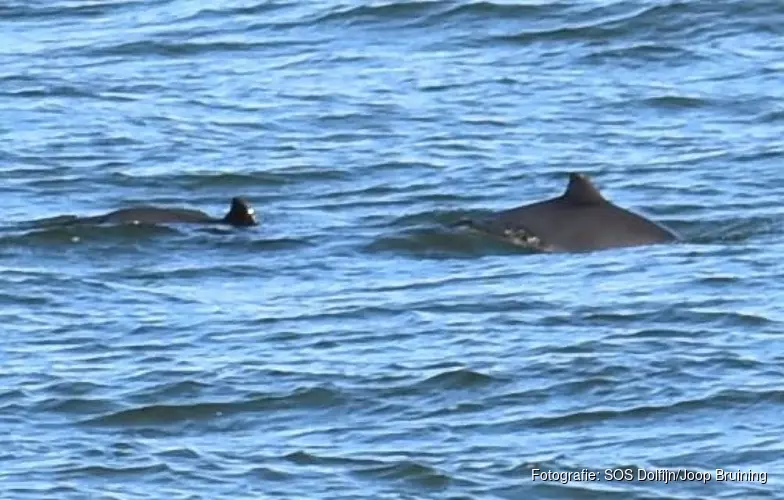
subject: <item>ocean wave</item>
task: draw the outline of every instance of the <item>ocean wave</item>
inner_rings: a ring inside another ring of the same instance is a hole
[[[9,474],[4,490],[14,498],[23,498],[28,495],[31,498],[39,498],[43,497],[50,498],[63,498],[67,496],[82,496],[79,494],[84,494],[84,489],[76,486],[59,484],[57,485],[47,485],[41,482],[36,483],[29,481],[17,482],[13,479],[11,474]]]
[[[478,371],[462,368],[463,369],[451,370],[433,375],[408,387],[409,390],[418,392],[423,391],[427,392],[435,389],[442,390],[448,390],[452,389],[457,390],[481,388],[501,380]]]
[[[126,466],[92,465],[65,465],[58,468],[58,472],[67,477],[71,475],[78,477],[112,477],[116,478],[126,476],[137,476],[149,479],[150,475],[154,476],[163,473],[172,474],[176,473],[175,469],[163,463],[154,463],[148,465]]]
[[[86,87],[81,87],[73,85],[63,84],[53,84],[45,85],[38,82],[28,82],[26,85],[19,88],[0,91],[0,96],[11,98],[27,99],[48,98],[95,98],[100,95]]]
[[[368,466],[379,465],[385,463],[381,460],[376,458],[370,459],[359,457],[326,455],[322,453],[316,453],[312,451],[298,450],[287,453],[279,458],[298,465],[334,465],[357,466]]]
[[[267,394],[253,396],[239,400],[220,402],[207,402],[183,404],[156,404],[140,405],[124,410],[111,412],[100,416],[81,421],[83,425],[107,426],[137,426],[178,424],[183,422],[213,419],[225,415],[248,412],[326,408],[342,405],[348,401],[347,396],[340,390],[322,387],[299,388],[286,394]]]
[[[347,171],[337,168],[320,168],[304,165],[296,166],[292,165],[288,167],[267,168],[246,173],[240,171],[216,173],[213,169],[201,171],[170,173],[150,173],[142,176],[131,170],[116,171],[107,176],[106,181],[118,186],[126,185],[131,180],[141,187],[153,187],[163,185],[179,186],[190,191],[196,191],[208,188],[214,191],[241,188],[249,189],[254,187],[258,189],[316,183],[327,181],[342,181],[352,178]]]
[[[713,104],[710,99],[695,96],[677,95],[660,95],[662,96],[649,97],[642,100],[641,102],[652,107],[663,109],[691,109],[705,107],[709,106]]]
[[[633,41],[638,47],[645,47],[649,56],[653,46],[657,51],[672,50],[674,44],[685,46],[679,50],[686,50],[693,54],[689,47],[704,36],[711,36],[720,30],[720,26],[732,22],[738,30],[736,19],[751,26],[763,27],[770,13],[764,2],[745,2],[748,7],[742,16],[735,12],[742,2],[707,3],[699,1],[684,0],[678,1],[646,2],[645,6],[638,3],[613,2],[602,6],[585,8],[566,6],[559,11],[555,8],[550,22],[530,19],[532,27],[514,32],[492,37],[498,41],[516,43],[528,43],[543,40],[565,40],[582,41],[595,45],[623,38]]]
[[[241,16],[246,16],[251,17],[274,14],[275,12],[283,9],[296,7],[296,3],[290,1],[284,2],[274,0],[266,1],[267,0],[247,5],[228,6],[208,6],[199,8],[190,16],[183,19],[183,21],[204,21],[214,19],[220,20],[228,17]]]
[[[401,460],[394,463],[392,463],[368,467],[354,471],[354,474],[373,477],[378,480],[393,480],[413,483],[419,487],[430,489],[442,489],[448,487],[453,480],[452,476],[433,467],[411,460]]]
[[[660,63],[668,65],[687,66],[709,59],[707,56],[687,46],[681,46],[670,43],[666,43],[659,41],[641,41],[632,40],[615,44],[608,47],[591,47],[580,59],[587,64],[604,64],[611,67],[617,64],[633,67],[639,67],[654,63]]]
[[[118,405],[110,399],[105,399],[78,397],[54,397],[35,403],[35,408],[43,412],[52,412],[76,415],[89,415],[97,413],[112,411],[116,409]]]
[[[631,419],[644,419],[653,418],[662,419],[690,411],[713,409],[719,411],[728,411],[737,406],[744,406],[750,404],[762,404],[766,402],[777,404],[784,402],[784,391],[774,389],[757,391],[734,389],[722,389],[706,397],[678,400],[674,401],[668,404],[652,405],[636,405],[625,408],[613,409],[594,409],[563,413],[559,415],[537,416],[526,419],[526,424],[541,428],[577,426],[582,426],[597,422],[610,422]]]
[[[0,19],[32,21],[42,19],[54,19],[61,20],[68,17],[87,20],[111,15],[125,10],[129,11],[142,6],[149,7],[152,2],[161,4],[170,2],[172,0],[152,0],[148,1],[132,0],[107,0],[99,2],[79,2],[56,0],[40,3],[25,1],[11,0],[0,6]]]
[[[205,54],[222,53],[229,55],[236,52],[240,53],[268,46],[273,42],[261,41],[252,41],[248,40],[232,42],[224,41],[201,41],[182,39],[169,41],[159,40],[146,40],[127,42],[94,48],[90,49],[90,54],[94,57],[117,56],[143,58],[151,56],[178,57],[196,56]]]
[[[449,11],[449,7],[444,5],[444,2],[415,0],[394,0],[386,2],[380,2],[370,5],[341,6],[330,10],[315,21],[319,23],[343,23],[348,25],[359,24],[396,22],[403,21],[417,23],[427,23],[429,19],[437,19],[439,15]]]

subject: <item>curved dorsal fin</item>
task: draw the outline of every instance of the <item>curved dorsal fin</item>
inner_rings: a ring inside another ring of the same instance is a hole
[[[237,226],[248,226],[257,225],[258,223],[254,210],[246,199],[242,197],[234,197],[231,201],[231,205],[229,211],[222,220],[228,223]]]
[[[605,202],[605,199],[598,190],[584,174],[578,173],[569,173],[569,183],[566,190],[563,195],[562,198],[573,203],[580,204],[595,204]]]

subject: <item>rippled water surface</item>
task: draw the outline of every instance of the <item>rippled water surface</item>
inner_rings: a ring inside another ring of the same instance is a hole
[[[784,464],[784,344],[784,207],[784,4],[778,0],[415,1],[177,0],[7,0],[0,5],[0,409],[0,489],[3,498],[215,499],[224,498],[530,499],[780,498]],[[559,195],[571,170],[589,174],[608,198],[679,231],[683,243],[579,254],[533,254],[450,226],[460,218]],[[138,204],[185,207],[222,215],[232,196],[246,195],[263,219],[254,229],[165,225],[56,226],[34,221],[71,214],[91,215]],[[711,472],[712,481],[612,481],[603,472],[614,468]],[[533,469],[598,473],[597,481],[533,481]],[[717,481],[715,469],[766,473],[767,480]]]

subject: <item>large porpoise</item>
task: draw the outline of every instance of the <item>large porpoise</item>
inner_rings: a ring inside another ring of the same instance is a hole
[[[531,249],[554,252],[579,252],[613,248],[646,245],[677,241],[678,237],[674,232],[639,215],[620,207],[605,199],[598,190],[584,174],[570,173],[568,185],[564,193],[557,197],[496,213],[485,219],[479,220],[468,219],[458,223],[504,239]]]

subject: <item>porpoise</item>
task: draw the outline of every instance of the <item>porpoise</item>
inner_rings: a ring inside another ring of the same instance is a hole
[[[213,217],[201,211],[197,210],[174,208],[164,208],[152,206],[140,206],[116,210],[103,215],[88,217],[76,217],[68,216],[51,219],[50,223],[58,221],[69,224],[101,224],[108,223],[112,224],[127,223],[141,224],[174,223],[219,224],[226,224],[234,226],[253,226],[258,224],[255,211],[243,197],[234,197],[231,201],[230,209],[223,218]]]
[[[671,230],[614,204],[606,199],[585,175],[578,173],[570,173],[568,186],[563,194],[557,197],[507,210],[498,212],[483,220],[464,219],[457,223],[532,249],[553,252],[578,252],[663,243],[676,241],[680,238]]]

